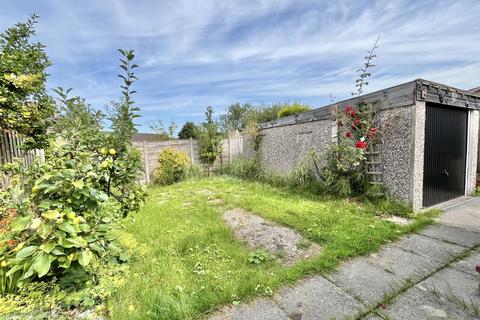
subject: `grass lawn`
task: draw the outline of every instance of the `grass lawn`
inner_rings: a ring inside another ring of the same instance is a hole
[[[217,177],[208,179],[188,181],[166,187],[152,188],[146,204],[140,212],[124,221],[125,228],[120,233],[120,237],[132,247],[135,253],[131,261],[131,271],[126,285],[115,293],[110,302],[112,319],[187,319],[200,318],[224,304],[247,300],[255,296],[272,295],[279,286],[296,280],[314,272],[329,272],[344,259],[377,250],[381,245],[415,229],[431,222],[431,214],[422,215],[410,226],[399,226],[381,219],[374,213],[378,210],[373,206],[360,204],[346,200],[320,200],[308,195],[273,187],[263,184],[228,178]],[[243,208],[263,217],[295,229],[307,238],[322,245],[323,251],[319,256],[287,268],[274,261],[256,265],[248,263],[249,249],[233,237],[232,233],[222,220],[221,213],[230,208]],[[213,198],[221,198],[222,202],[208,202]]]

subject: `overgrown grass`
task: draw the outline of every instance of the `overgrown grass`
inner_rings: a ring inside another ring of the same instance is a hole
[[[138,246],[130,246],[136,254],[131,263],[131,275],[124,287],[117,291],[110,303],[112,319],[193,319],[207,314],[223,304],[232,303],[261,295],[271,295],[280,285],[294,281],[311,273],[332,271],[342,260],[376,250],[383,244],[430,223],[434,212],[417,217],[414,224],[407,226],[399,226],[381,219],[377,215],[378,208],[372,205],[364,205],[347,200],[318,200],[313,195],[300,193],[263,184],[222,177],[189,181],[170,186],[151,189],[149,198],[144,208],[136,215],[124,221],[125,228],[119,236],[126,242],[135,240]],[[240,207],[269,219],[296,229],[308,239],[323,245],[323,251],[319,256],[310,260],[302,261],[291,267],[282,267],[277,261],[268,261],[258,264],[249,262],[250,252],[246,246],[234,238],[220,216],[226,209]],[[209,201],[215,198],[223,199],[221,203]]]

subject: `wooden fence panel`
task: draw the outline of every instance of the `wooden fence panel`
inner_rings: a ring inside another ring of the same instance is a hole
[[[140,180],[144,183],[150,183],[152,173],[158,166],[158,157],[161,151],[169,147],[186,153],[189,157],[191,163],[195,165],[201,165],[202,163],[200,155],[200,146],[198,141],[194,139],[187,139],[183,140],[179,139],[178,140],[160,141],[152,141],[134,142],[133,145],[141,154],[144,165],[143,176]],[[221,157],[214,163],[214,167],[224,166],[228,164],[236,157],[243,154],[243,137],[237,133],[223,140],[223,148]]]
[[[35,159],[35,157],[40,157],[41,160],[44,161],[44,154],[43,150],[37,149],[26,151],[22,150],[23,139],[18,136],[15,132],[9,131],[0,131],[0,166],[5,164],[14,162],[18,159],[21,159],[25,168],[31,165]],[[10,177],[0,173],[0,189],[6,188],[9,185]]]

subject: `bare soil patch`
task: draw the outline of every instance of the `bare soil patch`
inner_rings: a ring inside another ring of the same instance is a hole
[[[237,208],[226,212],[223,215],[224,220],[233,230],[236,237],[246,242],[249,247],[253,249],[258,248],[263,248],[279,258],[283,265],[291,265],[302,259],[318,255],[321,251],[321,246],[315,243],[311,243],[294,230],[274,223],[252,214],[242,209]]]

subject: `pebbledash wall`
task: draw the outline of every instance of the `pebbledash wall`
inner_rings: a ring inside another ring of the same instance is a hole
[[[303,113],[260,124],[261,142],[259,152],[259,158],[265,170],[285,175],[290,174],[307,155],[312,148],[319,154],[324,154],[329,144],[337,140],[337,125],[332,119],[332,111],[336,108],[341,109],[348,105],[355,105],[360,102],[380,104],[379,118],[381,122],[390,124],[380,143],[380,165],[383,182],[393,195],[400,199],[410,202],[416,212],[422,208],[423,194],[423,178],[426,106],[429,102],[468,109],[469,113],[466,184],[466,194],[474,193],[480,131],[479,126],[480,95],[421,79],[365,95],[350,99]],[[251,138],[244,135],[244,155],[250,158],[253,154]]]

